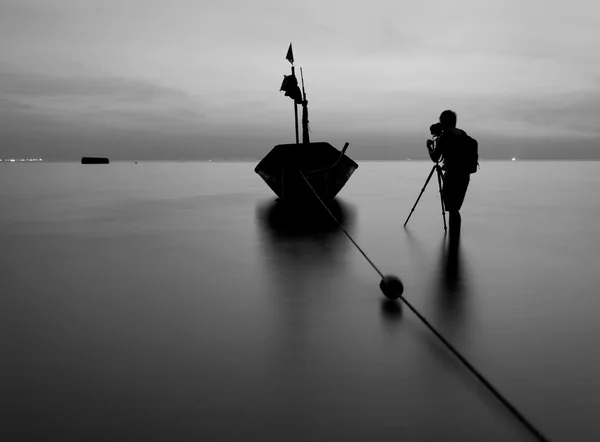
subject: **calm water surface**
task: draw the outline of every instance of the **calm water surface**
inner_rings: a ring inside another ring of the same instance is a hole
[[[386,302],[378,288],[379,276],[338,228],[315,229],[315,215],[284,212],[249,163],[117,163],[106,166],[43,163],[0,165],[0,389],[4,423],[0,428],[2,440],[184,441],[275,440],[297,441],[344,440],[486,441],[533,440],[522,427],[435,338],[406,307]],[[364,161],[340,195],[336,215],[381,271],[398,275],[405,283],[405,296],[552,441],[600,440],[600,362],[599,337],[600,171],[599,162],[486,162],[473,177],[463,210],[461,243],[456,254],[448,253],[436,182],[431,180],[406,229],[401,228],[431,169],[431,162],[378,163]]]

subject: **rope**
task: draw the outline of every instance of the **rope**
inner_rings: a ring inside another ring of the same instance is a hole
[[[511,402],[507,399],[451,344],[428,322],[426,318],[422,315],[401,295],[398,296],[409,308],[424,324],[466,367],[491,392],[540,442],[549,442],[549,440],[530,422],[521,414]],[[343,231],[376,271],[383,278],[384,276],[366,254],[358,245],[338,221],[319,196],[310,184],[302,172],[298,171],[311,190],[339,227]]]

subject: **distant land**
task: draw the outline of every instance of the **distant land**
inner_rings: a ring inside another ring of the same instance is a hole
[[[178,143],[170,143],[166,140],[156,140],[154,144],[149,143],[119,144],[90,143],[78,144],[74,143],[57,146],[16,145],[11,143],[0,143],[0,160],[26,160],[37,159],[46,162],[79,162],[83,156],[108,157],[111,162],[174,161],[194,162],[199,161],[230,162],[259,162],[277,144],[294,142],[285,136],[281,141],[274,139],[261,142],[249,139],[245,145],[241,140],[231,144],[222,142],[212,144],[189,142],[184,144]],[[511,140],[502,140],[478,135],[479,155],[482,161],[518,159],[516,160],[600,160],[600,140],[589,138],[568,139],[553,137],[543,140],[538,138]],[[399,141],[387,140],[381,143],[372,143],[364,136],[354,138],[343,134],[335,137],[322,137],[340,150],[346,140],[351,142],[347,153],[356,162],[367,161],[429,161],[425,142],[427,137],[421,136]]]
[[[189,137],[183,140],[164,134],[141,134],[137,138],[127,132],[120,137],[104,130],[103,134],[115,136],[109,139],[87,136],[79,140],[74,137],[62,138],[58,141],[49,143],[40,137],[33,139],[14,139],[0,132],[0,158],[41,158],[45,161],[78,161],[84,156],[108,157],[111,161],[177,161],[181,159],[188,161],[254,161],[262,158],[277,144],[293,143],[294,136],[266,133],[264,138],[238,136],[234,139],[222,138],[206,139]],[[600,138],[591,137],[541,136],[503,138],[472,130],[472,134],[479,141],[479,156],[489,161],[516,158],[523,160],[578,160],[600,159]],[[340,150],[346,141],[350,143],[348,154],[354,161],[403,161],[409,158],[413,160],[429,160],[425,143],[428,133],[413,135],[404,137],[387,134],[371,138],[370,134],[343,133],[334,133],[313,134],[312,141],[327,141]]]
[[[244,163],[258,163],[262,159],[244,158],[246,159],[232,158],[218,158],[213,159],[191,159],[187,160],[175,159],[141,159],[137,160],[131,159],[118,159],[109,161],[111,164],[116,163],[158,163],[162,162],[169,163]],[[514,157],[510,158],[480,158],[480,163],[485,162],[558,162],[562,161],[575,162],[593,162],[600,161],[600,158],[576,158],[572,159],[540,158],[519,158]],[[81,159],[77,159],[71,158],[72,159],[25,160],[14,159],[15,161],[0,159],[0,164],[18,164],[61,163],[81,163]],[[357,160],[358,163],[385,162],[430,162],[430,158],[418,158],[414,159],[393,159],[389,160],[383,159],[367,159]]]

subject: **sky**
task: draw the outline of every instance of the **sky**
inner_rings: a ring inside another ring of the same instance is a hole
[[[445,108],[458,113],[458,126],[478,140],[482,159],[522,158],[527,159],[600,159],[600,3],[590,0],[431,1],[373,0],[359,2],[331,0],[97,0],[0,0],[0,158],[40,157],[51,160],[75,160],[83,156],[107,156],[113,159],[260,159],[275,145],[295,141],[293,101],[278,90],[291,65],[284,57],[291,41],[297,70],[303,67],[312,141],[327,141],[339,148],[349,141],[348,154],[355,160],[425,159],[429,127]]]

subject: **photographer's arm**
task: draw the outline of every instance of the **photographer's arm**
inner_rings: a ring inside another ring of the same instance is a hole
[[[433,162],[439,162],[443,152],[441,148],[442,148],[442,144],[440,144],[440,139],[438,139],[436,143],[432,140],[427,140],[427,146],[429,154],[430,157]]]

